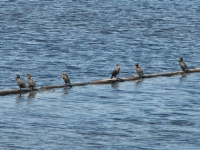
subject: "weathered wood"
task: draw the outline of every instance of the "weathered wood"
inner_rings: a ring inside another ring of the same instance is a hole
[[[99,80],[95,80],[89,83],[92,84],[106,84],[118,82],[122,82],[126,81],[127,78],[115,78],[109,79],[111,78],[107,79]]]
[[[193,69],[189,69],[187,73],[200,72],[200,68],[195,68]],[[182,73],[184,72],[182,71],[178,71]]]
[[[76,83],[70,84],[73,86],[84,86],[90,84],[90,82],[84,82],[82,83]]]
[[[62,88],[67,86],[65,85],[53,85],[51,86],[44,86],[40,88],[42,90],[49,89],[58,88]]]
[[[137,80],[141,78],[141,76],[140,78],[137,74],[136,76],[134,76],[122,78],[107,79],[101,80],[96,80],[89,83],[91,84],[107,84],[116,82],[131,81]],[[196,68],[194,69],[190,69],[185,72],[184,71],[170,72],[165,73],[151,74],[147,74],[142,77],[143,78],[151,78],[161,76],[170,76],[182,74],[189,73],[200,72],[200,68]]]
[[[83,86],[91,84],[106,84],[118,82],[131,81],[137,80],[141,78],[142,77],[140,77],[137,75],[135,76],[121,78],[105,79],[101,80],[97,80],[90,82],[75,83],[71,84],[72,88],[74,86]],[[165,73],[151,74],[145,74],[142,78],[150,78],[161,76],[170,76],[177,75],[181,74],[190,73],[200,72],[200,68],[196,68],[194,69],[190,69],[185,72],[184,71],[170,72]],[[0,90],[0,96],[8,95],[11,94],[15,94],[26,93],[32,91],[31,89],[25,89],[21,90],[21,91],[17,89],[12,89],[14,90]],[[62,85],[56,85],[48,86],[44,86],[39,89],[34,89],[34,91],[36,91],[48,89],[58,88],[69,87],[64,84]]]
[[[63,84],[64,85],[59,85],[45,86],[41,87],[40,89],[44,90],[45,89],[59,88],[68,87],[70,87],[69,85]],[[71,84],[71,88],[72,87],[75,86],[82,86],[90,84],[90,82],[84,82],[82,83],[75,83]]]
[[[2,96],[12,94],[18,94],[27,93],[33,91],[38,91],[38,89],[33,89],[35,90],[29,89],[23,89],[21,90],[17,89],[14,89],[10,90],[0,90],[0,96]]]

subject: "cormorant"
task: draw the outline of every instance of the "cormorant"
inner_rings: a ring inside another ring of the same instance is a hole
[[[32,79],[31,80],[31,75],[30,74],[26,74],[28,83],[28,88],[32,88],[33,91],[33,89],[36,85],[35,81]]]
[[[183,58],[181,56],[178,61],[179,61],[179,64],[183,72],[184,71],[187,69],[187,66],[183,60]]]
[[[143,72],[141,68],[139,66],[137,62],[135,65],[136,66],[134,66],[139,76],[142,77],[143,76]]]
[[[117,64],[116,67],[112,72],[111,80],[113,77],[117,78],[115,77],[119,74],[120,68],[120,64]]]
[[[70,80],[67,74],[64,73],[61,75],[65,83],[66,84],[72,85],[71,84]]]
[[[21,88],[26,88],[25,84],[21,78],[20,80],[20,75],[16,74],[16,81],[18,85],[20,88],[21,91]]]

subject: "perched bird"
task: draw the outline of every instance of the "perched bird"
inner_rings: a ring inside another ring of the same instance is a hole
[[[28,88],[32,88],[33,89],[36,85],[35,81],[32,79],[31,80],[31,75],[30,74],[26,74],[28,83]]]
[[[136,66],[134,66],[139,76],[142,77],[143,76],[143,72],[141,68],[139,66],[137,62],[135,65]]]
[[[120,64],[117,64],[116,67],[112,72],[111,80],[113,77],[117,78],[115,77],[119,74],[120,68]]]
[[[25,84],[21,78],[20,80],[20,75],[16,74],[16,81],[18,85],[20,88],[21,91],[21,88],[26,88]]]
[[[187,68],[187,66],[183,60],[183,58],[179,58],[178,62],[179,60],[179,64],[182,70],[185,71]]]
[[[67,74],[64,73],[61,75],[65,83],[66,84],[72,85],[71,84],[70,80]]]

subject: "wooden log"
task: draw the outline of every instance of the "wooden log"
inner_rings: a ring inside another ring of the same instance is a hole
[[[92,84],[105,84],[119,82],[123,82],[128,78],[113,78],[111,79],[107,79],[99,80],[95,80],[89,83]]]
[[[57,88],[70,87],[69,85],[62,84],[64,85],[59,85],[45,86],[41,87],[40,89],[44,90],[47,89]],[[75,83],[71,84],[71,88],[72,87],[75,86],[82,86],[90,84],[90,82],[84,82],[82,83]]]
[[[134,76],[119,78],[109,79],[97,80],[90,82],[75,83],[71,84],[73,88],[73,86],[83,86],[91,84],[106,84],[118,82],[131,81],[137,80],[141,78],[138,75],[135,76]],[[142,78],[150,78],[161,76],[170,76],[177,75],[181,74],[190,73],[200,72],[200,68],[196,68],[194,69],[190,69],[185,72],[184,71],[170,72],[165,73],[151,74],[145,74]],[[32,91],[31,89],[24,89],[20,91],[19,89],[15,89],[11,90],[0,90],[0,96],[8,95],[11,94],[15,94],[26,93]],[[67,86],[64,84],[62,85],[56,85],[48,86],[44,86],[39,89],[34,89],[34,91],[45,90],[45,89],[62,88]]]
[[[200,68],[196,68],[192,69],[189,69],[187,73],[189,73],[200,72]],[[183,73],[183,71],[180,72]]]
[[[121,78],[108,79],[100,80],[96,80],[89,83],[92,84],[107,84],[116,82],[131,81],[137,80],[141,78],[151,78],[161,76],[170,76],[182,74],[189,73],[200,72],[200,68],[196,68],[194,69],[190,69],[185,72],[184,71],[170,72],[165,73],[151,74],[147,74],[142,77],[137,76],[139,75],[129,77]]]
[[[35,90],[29,89],[23,89],[21,90],[17,89],[14,89],[10,90],[0,90],[0,96],[3,96],[11,94],[18,94],[27,93],[33,91],[38,91],[38,89],[33,89]]]
[[[44,86],[39,89],[43,90],[48,89],[58,88],[62,88],[66,86],[67,85],[53,85],[51,86]]]

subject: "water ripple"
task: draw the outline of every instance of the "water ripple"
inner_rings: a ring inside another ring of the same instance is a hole
[[[26,82],[25,74],[30,73],[37,84],[38,88],[47,85],[57,85],[64,84],[60,73],[67,73],[72,83],[90,81],[105,78],[110,78],[112,71],[117,63],[121,63],[120,77],[124,77],[136,75],[133,65],[139,63],[145,74],[176,71],[180,69],[177,58],[182,56],[190,68],[200,67],[199,52],[200,21],[199,16],[199,1],[159,1],[155,0],[149,1],[85,1],[87,2],[73,0],[65,1],[61,0],[57,1],[20,1],[11,0],[0,2],[0,33],[1,55],[0,72],[1,78],[0,89],[18,89],[15,79],[15,74],[20,74],[22,79]],[[199,116],[200,112],[199,105],[199,73],[183,76],[163,77],[104,85],[95,85],[49,90],[16,95],[2,96],[0,100],[0,135],[1,139],[0,144],[1,149],[133,149],[199,149],[200,145],[199,136]]]

